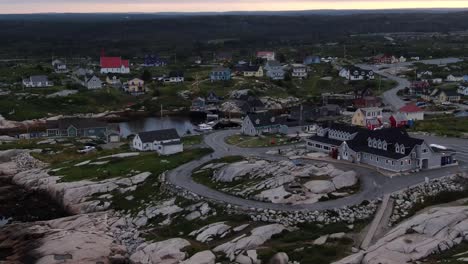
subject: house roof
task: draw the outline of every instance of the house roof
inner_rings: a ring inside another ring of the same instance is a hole
[[[176,129],[165,129],[163,130],[157,130],[138,133],[138,135],[142,142],[145,143],[157,141],[162,141],[169,140],[180,139],[180,137],[177,132]]]
[[[280,67],[281,65],[281,63],[275,60],[270,60],[272,61],[268,61],[266,64],[270,67]]]
[[[33,75],[35,76],[30,76],[30,81],[34,83],[41,82],[48,82],[48,77],[45,75]]]
[[[331,145],[335,146],[339,146],[341,145],[343,141],[329,138],[327,137],[315,136],[311,136],[313,137],[309,137],[308,140],[315,141]]]
[[[230,72],[230,69],[225,67],[217,66],[216,68],[215,66],[212,70],[212,72]]]
[[[376,130],[372,130],[361,131],[353,140],[347,141],[348,146],[355,151],[358,151],[373,154],[390,158],[395,159],[400,159],[409,155],[416,145],[420,145],[423,144],[424,140],[410,137],[404,129],[398,128],[385,128],[387,129]],[[368,146],[368,138],[384,141],[387,143],[387,150],[373,148]],[[396,144],[403,144],[405,148],[405,154],[395,152],[395,148]]]
[[[408,104],[403,107],[399,109],[399,112],[406,113],[410,113],[423,112],[423,110],[419,107],[414,104]]]
[[[450,89],[448,90],[440,90],[439,95],[442,91],[443,92],[448,96],[459,96],[458,92],[456,91],[458,90]]]
[[[100,64],[101,68],[119,68],[123,66],[128,68],[129,66],[129,60],[122,60],[122,58],[120,57],[101,57],[100,60]]]
[[[47,120],[46,125],[48,129],[61,129],[59,130],[70,128],[68,127],[72,126],[78,129],[95,128],[100,128],[107,127],[107,123],[91,118],[63,118],[61,119],[48,121]]]
[[[257,54],[257,56],[261,56],[272,55],[276,53],[272,51],[258,51]]]
[[[355,126],[354,126],[346,124],[330,122],[322,122],[318,124],[318,125],[324,128],[328,128],[331,130],[335,130],[345,132],[352,134],[359,132],[367,131],[368,130],[361,127]]]
[[[252,123],[254,127],[263,127],[268,126],[285,124],[287,121],[287,117],[283,116],[276,116],[269,112],[264,112],[266,113],[253,113],[248,115],[248,116]]]

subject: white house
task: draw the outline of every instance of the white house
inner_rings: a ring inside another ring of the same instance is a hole
[[[86,75],[79,78],[77,76],[76,80],[83,86],[90,90],[102,89],[102,81],[95,75]]]
[[[49,81],[47,76],[43,75],[36,75],[34,76],[30,76],[29,78],[23,79],[23,84],[24,86],[29,88],[30,87],[34,88],[37,87],[48,87],[53,86],[53,82]]]
[[[292,69],[292,74],[291,72],[292,77],[304,79],[305,77],[306,79],[308,75],[307,71],[307,67],[303,64],[293,64],[291,65]]]
[[[460,85],[457,90],[458,94],[466,96],[468,96],[468,85],[464,84],[466,85]]]
[[[100,59],[101,74],[114,73],[122,74],[126,74],[130,73],[129,60],[124,60],[120,57],[106,57],[102,56]]]
[[[67,65],[63,62],[60,60],[56,59],[52,61],[52,65],[56,73],[64,73],[68,72]]]
[[[356,67],[352,66],[354,67],[345,67],[340,70],[339,75],[339,76],[351,81],[367,80],[371,80],[375,79],[374,71],[370,70],[364,70],[360,68]]]
[[[407,120],[411,120],[415,121],[420,120],[424,120],[424,110],[413,104],[407,104],[407,105],[399,109],[398,112],[404,115],[407,119]]]
[[[138,133],[133,140],[132,145],[133,148],[140,151],[155,151],[162,155],[170,155],[178,153],[183,152],[183,144],[180,137],[175,129],[166,129],[164,130],[158,130]]]
[[[185,78],[184,77],[184,73],[181,71],[171,71],[168,77],[164,77],[163,80],[164,83],[180,83],[184,82]]]
[[[459,82],[463,81],[463,77],[461,76],[448,75],[446,79],[448,83],[449,82]]]

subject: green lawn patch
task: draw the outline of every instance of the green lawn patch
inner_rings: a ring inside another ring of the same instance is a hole
[[[291,141],[288,137],[281,135],[265,135],[254,137],[242,135],[234,135],[226,138],[226,143],[240,147],[245,148],[268,147],[275,146],[279,146],[293,144],[298,143],[295,141]]]
[[[190,146],[202,144],[204,135],[194,135],[192,136],[187,136],[182,138],[182,143],[183,141],[184,146]]]
[[[202,149],[198,149],[188,150],[174,155],[166,156],[160,156],[155,153],[142,153],[138,156],[126,158],[112,158],[101,160],[100,161],[108,160],[109,163],[102,165],[86,165],[77,167],[71,166],[62,169],[56,174],[63,176],[62,181],[69,182],[83,180],[95,180],[97,181],[117,177],[124,177],[132,171],[151,172],[156,176],[165,171],[173,169],[189,161],[200,158],[210,153],[213,150],[204,148]],[[79,161],[88,159],[91,157],[85,157]],[[77,165],[78,162],[72,163]]]
[[[441,136],[460,137],[464,134],[468,133],[468,118],[456,118],[451,116],[447,116],[439,116],[424,120],[415,122],[415,127],[412,128],[412,131],[420,131],[434,133]]]

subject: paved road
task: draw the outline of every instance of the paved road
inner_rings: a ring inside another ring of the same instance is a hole
[[[397,95],[398,91],[405,89],[406,87],[410,87],[411,84],[408,80],[386,72],[382,69],[405,67],[412,66],[414,62],[403,62],[405,63],[387,64],[381,64],[377,65],[373,64],[360,64],[356,66],[368,70],[372,70],[376,73],[385,77],[389,79],[397,82],[397,86],[392,89],[385,92],[382,95],[384,103],[391,106],[393,110],[397,110],[406,105],[406,102],[404,101]],[[445,58],[441,59],[424,60],[418,61],[418,63],[431,64],[435,65],[442,64],[456,63],[463,60],[456,58]]]
[[[298,211],[305,210],[309,211],[320,210],[324,210],[359,204],[365,200],[370,200],[378,198],[385,194],[390,193],[424,182],[425,178],[434,179],[455,173],[459,171],[459,167],[454,167],[428,171],[402,176],[390,178],[381,174],[375,170],[349,164],[345,164],[332,162],[336,167],[346,170],[354,170],[359,174],[361,187],[360,192],[345,198],[312,204],[299,205],[277,204],[249,200],[227,194],[197,183],[193,181],[191,177],[192,171],[211,160],[222,157],[235,155],[250,156],[256,156],[273,161],[278,161],[288,159],[283,156],[266,154],[267,151],[280,149],[291,148],[291,146],[287,146],[270,148],[241,148],[229,145],[225,143],[225,138],[236,133],[240,133],[240,130],[225,130],[212,133],[205,137],[205,143],[215,150],[212,156],[208,155],[200,159],[183,165],[167,173],[167,180],[173,184],[182,188],[190,191],[202,197],[235,205],[245,209],[269,209],[285,211]],[[320,161],[302,160],[305,162],[315,163]]]

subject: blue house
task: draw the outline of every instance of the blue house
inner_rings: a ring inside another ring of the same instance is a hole
[[[468,82],[468,75],[464,75],[463,78],[463,82]]]
[[[145,55],[144,62],[143,66],[150,67],[162,67],[167,65],[167,60],[163,59],[156,55]]]
[[[228,68],[221,67],[217,67],[213,69],[210,75],[210,78],[211,82],[218,81],[223,81],[230,80],[231,78],[231,70]]]
[[[319,64],[321,63],[321,58],[318,56],[306,56],[308,57],[304,58],[303,63],[304,64],[306,65]]]

